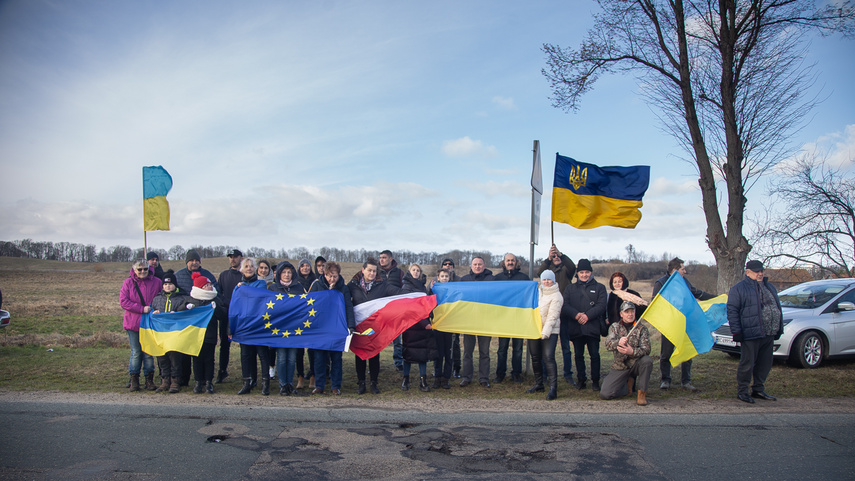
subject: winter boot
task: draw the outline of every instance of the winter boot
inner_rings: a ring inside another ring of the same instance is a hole
[[[228,376],[229,375],[227,371],[222,369],[218,371],[218,374],[216,378],[216,383],[222,383]]]
[[[439,376],[434,376],[434,379],[432,387],[434,389],[439,389],[441,386],[442,378],[438,377]]]
[[[297,382],[296,386],[293,387],[296,389],[302,389],[304,386],[304,377],[302,376],[298,376]]]
[[[178,377],[175,377],[171,378],[171,383],[168,390],[169,393],[176,393],[180,392],[180,384],[179,379]]]
[[[205,385],[205,391],[209,394],[214,394],[213,382],[211,381],[207,381]]]
[[[535,381],[535,385],[527,390],[526,392],[532,394],[530,393],[543,392],[545,389],[543,383],[543,372],[534,372]]]
[[[366,391],[366,384],[364,380],[362,381],[358,381],[357,394],[362,395],[360,394],[364,394]]]
[[[146,390],[156,390],[156,386],[153,381],[154,377],[154,373],[153,372],[145,375],[145,386],[144,386]]]
[[[410,378],[408,375],[404,375],[406,376],[403,376],[403,380],[401,386],[401,390],[405,390],[403,391],[409,390],[410,382]]]
[[[309,389],[313,389],[316,387],[314,374],[313,376],[310,377],[308,383],[309,384],[308,387]]]
[[[252,382],[251,378],[244,378],[244,382],[243,387],[239,390],[237,394],[240,395],[249,394],[252,390]]]
[[[441,387],[444,389],[449,389],[451,388],[450,383],[450,378],[443,378],[443,381]]]
[[[633,391],[634,383],[634,379],[631,377],[627,379],[627,383],[628,395],[631,395]]]
[[[261,394],[267,397],[270,393],[270,379],[269,377],[267,378],[262,378],[262,389]]]
[[[203,393],[204,389],[204,385],[202,381],[196,381],[193,389],[193,393],[198,394],[199,394]]]
[[[137,372],[137,374],[131,374],[131,379],[130,384],[129,391],[132,392],[140,391],[140,376]]]
[[[420,391],[424,392],[428,392],[430,391],[430,387],[428,385],[427,380],[427,376],[420,376],[420,382],[419,387]]]
[[[378,386],[377,381],[371,381],[370,388],[371,393],[374,394],[380,394],[380,391]]]
[[[638,392],[637,405],[641,406],[645,406],[649,403],[648,402],[646,398],[646,392],[644,391],[639,390]]]
[[[546,398],[549,401],[553,400],[557,398],[557,378],[555,377],[548,378],[548,383],[550,387],[549,391]]]
[[[166,391],[168,391],[170,387],[170,378],[166,377],[162,377],[162,381],[160,385],[156,388],[155,392],[158,393]]]

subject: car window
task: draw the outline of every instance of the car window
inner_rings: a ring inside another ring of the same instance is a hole
[[[821,284],[817,285],[798,285],[782,291],[779,295],[782,307],[787,307],[807,309],[813,309],[823,305],[842,292],[848,286],[841,284]]]

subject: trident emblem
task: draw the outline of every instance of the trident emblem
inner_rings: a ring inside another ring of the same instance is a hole
[[[579,166],[573,166],[570,173],[569,180],[570,184],[573,186],[574,190],[578,190],[581,187],[586,185],[587,175],[587,168],[583,169]]]

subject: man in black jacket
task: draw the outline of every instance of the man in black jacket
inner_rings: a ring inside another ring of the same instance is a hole
[[[682,259],[676,257],[669,261],[668,268],[668,274],[657,279],[654,284],[653,291],[654,299],[672,273],[676,270],[682,275],[693,296],[700,301],[711,299],[716,296],[705,292],[693,286],[686,277],[686,270]],[[661,340],[660,363],[661,380],[660,389],[669,389],[671,384],[671,367],[670,358],[674,350],[674,345],[668,339],[663,336]],[[691,373],[692,359],[681,363],[681,385],[685,390],[695,391],[696,389],[691,383]]]
[[[146,257],[149,267],[153,269],[154,276],[158,278],[162,281],[165,273],[159,261],[159,257],[157,253],[152,251],[147,253]]]
[[[507,369],[507,357],[508,347],[512,344],[511,372],[513,381],[518,384],[522,383],[522,373],[523,339],[510,338],[498,337],[497,366],[495,382],[502,383],[506,375]],[[526,274],[522,273],[516,257],[511,253],[506,253],[502,263],[502,271],[493,276],[493,280],[500,281],[528,281],[532,280]]]
[[[378,279],[386,282],[396,288],[402,288],[403,284],[404,273],[399,267],[390,250],[383,250],[379,256],[379,266],[377,274]],[[393,361],[398,372],[403,372],[403,353],[401,336],[400,336],[393,341]]]
[[[473,355],[475,346],[477,341],[479,351],[479,382],[481,386],[487,388],[491,387],[489,382],[490,370],[490,363],[489,350],[492,337],[486,336],[479,336],[464,334],[463,339],[462,379],[459,386],[463,387],[468,386],[472,381],[474,372]],[[492,272],[485,268],[485,264],[483,258],[479,257],[474,257],[470,266],[470,273],[461,278],[461,282],[474,281],[493,281]]]
[[[227,256],[229,260],[229,268],[220,273],[219,280],[219,284],[222,288],[221,295],[222,301],[217,307],[216,311],[219,323],[220,348],[219,357],[219,368],[215,383],[222,383],[228,375],[228,367],[230,355],[230,341],[228,335],[229,323],[228,319],[229,313],[229,305],[234,289],[242,279],[243,275],[240,271],[241,263],[243,259],[241,250],[236,249],[232,249],[227,252]],[[251,386],[254,387],[257,383],[257,373],[255,373],[251,380]]]
[[[567,336],[573,342],[575,353],[574,357],[577,371],[577,389],[585,389],[587,380],[584,353],[586,347],[591,360],[591,380],[595,391],[600,391],[600,323],[604,321],[607,308],[607,296],[605,287],[594,279],[591,262],[587,259],[579,259],[577,274],[578,281],[568,286],[563,294],[564,300],[561,313],[561,331],[567,330]]]
[[[747,403],[754,403],[754,397],[775,402],[776,398],[765,392],[765,381],[771,369],[773,358],[773,344],[783,333],[782,311],[780,301],[775,288],[764,275],[764,265],[759,261],[753,260],[746,263],[745,278],[730,289],[727,304],[727,318],[734,340],[741,343],[741,356],[737,369],[738,399]],[[753,383],[750,397],[748,389],[753,375]]]

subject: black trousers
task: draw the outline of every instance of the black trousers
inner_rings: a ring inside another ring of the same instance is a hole
[[[378,380],[380,365],[380,354],[377,355],[365,361],[356,356],[355,359],[355,363],[357,378],[358,382],[365,382],[366,376],[366,365],[368,366],[370,373],[370,381],[376,383]],[[320,370],[323,366],[315,366]]]
[[[193,369],[195,376],[195,380],[198,382],[212,382],[214,378],[214,356],[216,344],[212,343],[203,343],[201,350],[198,356],[193,356]]]
[[[257,359],[261,359],[262,379],[269,379],[269,348],[266,346],[257,346],[240,344],[242,375],[243,379],[250,379],[257,380],[258,376],[258,364]]]
[[[741,342],[741,355],[737,370],[737,380],[738,394],[749,394],[748,388],[753,378],[752,392],[761,392],[765,391],[765,382],[771,369],[773,362],[773,350],[774,336],[767,336],[760,339],[750,340]]]

